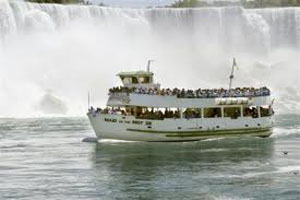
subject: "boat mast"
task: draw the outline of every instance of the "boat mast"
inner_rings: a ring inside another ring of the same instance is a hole
[[[232,83],[234,76],[234,68],[237,67],[236,61],[234,57],[233,59],[233,63],[230,76],[229,79],[230,77],[229,87],[229,91],[232,87]]]
[[[153,60],[148,60],[147,67],[147,72],[150,72],[150,68],[151,62],[155,61]]]

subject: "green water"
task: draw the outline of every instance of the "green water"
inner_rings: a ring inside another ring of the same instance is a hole
[[[95,136],[86,118],[25,119],[0,119],[0,199],[299,199],[300,195],[300,116],[294,115],[277,117],[277,124],[271,138],[222,139],[224,138],[204,141],[179,143],[159,143],[125,142],[110,140],[102,140],[98,144],[81,142],[83,138]],[[284,155],[282,151],[287,151],[289,155]]]

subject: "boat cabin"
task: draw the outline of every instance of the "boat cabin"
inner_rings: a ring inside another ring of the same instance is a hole
[[[153,80],[154,73],[149,71],[134,71],[130,72],[121,72],[116,75],[119,76],[122,82],[124,87],[131,88],[155,88],[159,89],[160,88],[160,84],[156,83],[154,83],[154,78]]]

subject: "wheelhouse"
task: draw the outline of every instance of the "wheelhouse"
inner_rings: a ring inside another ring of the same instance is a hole
[[[159,84],[155,84],[153,79],[154,73],[149,71],[134,71],[132,72],[122,72],[117,74],[117,76],[119,76],[122,82],[124,87],[131,88],[159,88],[160,86]]]

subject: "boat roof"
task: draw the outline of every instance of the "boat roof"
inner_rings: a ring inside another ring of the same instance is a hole
[[[141,71],[136,71],[122,72],[118,73],[117,76],[124,77],[140,76],[153,76],[153,72],[146,71],[140,70]]]

